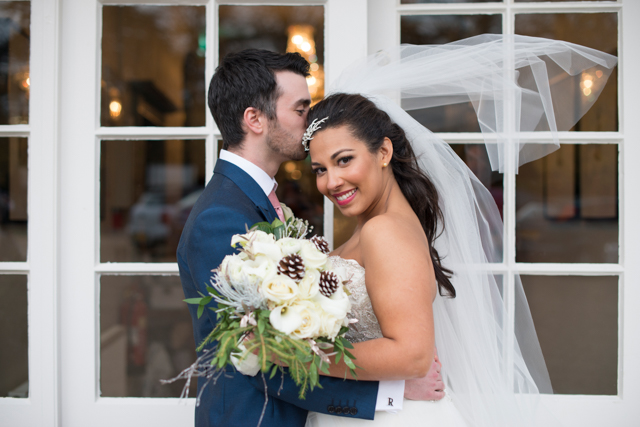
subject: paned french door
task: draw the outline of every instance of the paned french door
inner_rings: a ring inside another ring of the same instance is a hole
[[[302,53],[312,65],[309,86],[313,96],[321,99],[325,84],[355,58],[366,55],[366,1],[194,1],[101,1],[71,0],[62,3],[61,93],[61,115],[60,198],[65,214],[60,221],[61,257],[61,418],[64,426],[161,425],[193,425],[195,399],[178,400],[182,384],[161,385],[158,380],[174,376],[195,359],[190,319],[182,295],[175,255],[176,246],[188,213],[212,174],[221,138],[206,105],[206,88],[220,58],[227,53],[250,47]],[[321,230],[323,226],[322,197],[312,206],[311,182],[306,162],[288,162],[278,176],[282,198],[309,210]],[[345,39],[352,40],[349,49],[343,49]]]
[[[0,325],[0,424],[10,426],[38,426],[56,423],[59,415],[57,386],[59,361],[58,297],[59,285],[57,265],[58,258],[56,229],[59,218],[56,156],[59,144],[57,136],[57,87],[58,43],[57,1],[0,1]]]
[[[472,107],[463,105],[412,112],[413,116],[446,140],[492,194],[504,218],[504,234],[499,262],[490,266],[504,287],[505,302],[511,319],[521,308],[511,296],[517,274],[521,278],[548,367],[555,395],[543,395],[543,400],[564,425],[594,426],[603,424],[625,426],[636,425],[640,417],[637,404],[640,394],[640,376],[634,361],[640,359],[640,349],[635,338],[640,326],[640,317],[633,308],[640,302],[637,289],[640,278],[636,260],[640,254],[637,239],[639,230],[634,215],[639,206],[632,187],[637,183],[638,125],[634,118],[640,111],[640,102],[632,96],[638,89],[633,66],[638,66],[639,53],[632,41],[640,36],[634,22],[640,12],[640,5],[630,1],[609,1],[545,2],[520,0],[486,1],[406,0],[393,1],[373,0],[369,2],[369,51],[373,52],[398,43],[421,44],[445,43],[484,33],[517,34],[566,40],[617,55],[619,63],[597,103],[572,130],[560,133],[560,149],[547,157],[518,168],[512,163],[503,175],[491,171]],[[588,98],[597,76],[584,73],[575,96]],[[542,142],[550,137],[541,133],[537,138]]]

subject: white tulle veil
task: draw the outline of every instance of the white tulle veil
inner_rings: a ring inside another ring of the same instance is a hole
[[[502,289],[496,281],[489,263],[500,263],[503,231],[501,216],[490,193],[447,144],[411,117],[405,110],[438,106],[472,101],[493,169],[501,171],[539,158],[559,147],[557,132],[570,129],[594,103],[616,63],[616,57],[566,42],[520,36],[484,35],[445,45],[399,46],[374,54],[352,65],[334,82],[328,93],[358,93],[366,96],[403,128],[419,160],[420,166],[435,184],[440,195],[445,227],[435,244],[445,267],[454,271],[452,282],[458,294],[455,299],[437,297],[434,306],[436,344],[443,367],[443,377],[448,388],[453,390],[456,405],[470,425],[491,427],[533,424],[538,413],[536,402],[539,393],[552,393],[552,388],[521,282],[518,276]],[[591,76],[590,96],[585,96],[580,85],[585,80],[586,72]],[[516,304],[505,304],[505,299],[510,299]]]

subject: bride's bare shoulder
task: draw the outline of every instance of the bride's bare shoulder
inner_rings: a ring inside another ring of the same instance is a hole
[[[362,228],[360,239],[361,244],[364,247],[374,244],[379,247],[384,251],[392,250],[398,245],[408,246],[413,248],[424,246],[427,242],[422,228],[417,219],[413,222],[412,218],[401,215],[387,214],[381,214],[367,221]]]

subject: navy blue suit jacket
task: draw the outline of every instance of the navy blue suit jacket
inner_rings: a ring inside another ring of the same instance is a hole
[[[218,267],[225,256],[235,252],[230,244],[232,235],[245,232],[247,227],[261,221],[273,221],[277,214],[261,187],[245,172],[236,166],[223,160],[218,160],[211,180],[194,206],[183,231],[177,252],[177,257],[182,285],[186,299],[199,297],[198,291],[205,294],[212,274],[211,270]],[[308,411],[338,414],[356,418],[373,419],[379,382],[371,381],[347,381],[329,377],[321,377],[321,388],[308,393],[305,400],[297,399],[298,388],[286,374],[281,391],[281,376],[277,375],[271,380],[266,380],[269,399],[262,426],[304,426]],[[207,384],[203,392],[200,405],[196,408],[195,427],[225,426],[256,426],[265,402],[264,384],[261,375],[253,377],[245,376],[228,367],[224,375],[220,376],[216,383]],[[195,305],[188,305],[193,323],[195,343],[199,344],[212,330],[215,324],[215,313],[208,309],[198,320]],[[204,385],[204,381],[198,381],[198,392]]]

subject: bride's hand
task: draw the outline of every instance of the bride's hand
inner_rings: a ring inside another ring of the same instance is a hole
[[[436,401],[441,399],[445,396],[444,389],[445,389],[441,374],[441,365],[436,351],[433,362],[426,376],[416,379],[405,380],[405,388],[404,397],[409,400]]]

